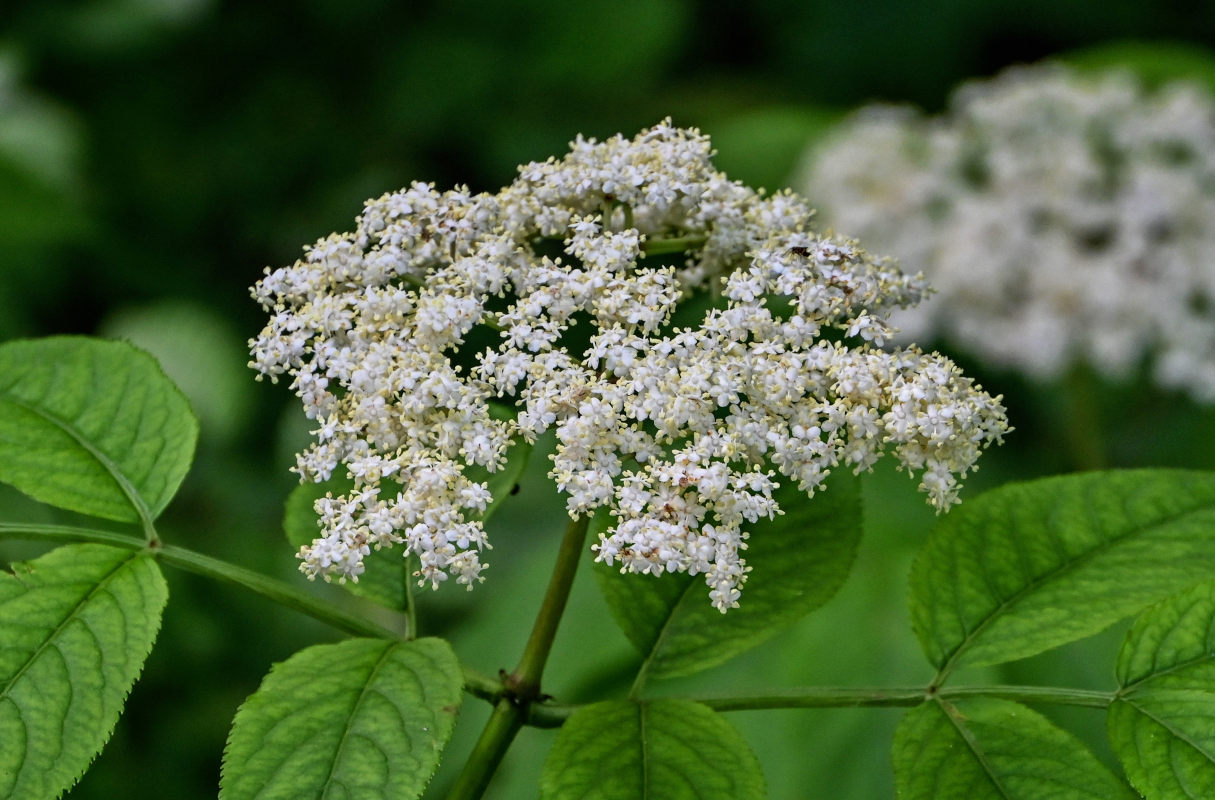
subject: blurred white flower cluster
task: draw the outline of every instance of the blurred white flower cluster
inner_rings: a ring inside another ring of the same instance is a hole
[[[827,240],[809,231],[810,209],[794,194],[761,195],[712,169],[708,138],[665,122],[630,139],[576,140],[565,157],[521,166],[517,180],[494,195],[416,184],[368,203],[353,232],[322,239],[292,266],[267,272],[253,293],[271,317],[252,346],[254,368],[273,378],[287,372],[316,426],[314,444],[297,458],[301,479],[321,482],[341,467],[355,480],[353,492],[317,502],[323,534],[299,553],[306,574],[358,579],[368,549],[402,544],[421,559],[420,581],[474,583],[484,567],[478,553],[487,544],[480,517],[491,495],[465,473],[468,465],[499,469],[512,439],[556,431],[551,475],[574,517],[607,507],[614,520],[594,547],[599,559],[633,572],[704,574],[715,607],[735,607],[746,576],[744,525],[781,512],[771,494],[781,478],[812,494],[835,466],[863,470],[887,450],[921,477],[921,486],[938,509],[955,502],[958,480],[972,469],[981,449],[1007,430],[1003,409],[943,357],[910,348],[887,353],[876,346],[891,335],[887,312],[920,299],[922,285],[848,241]],[[678,302],[700,287],[719,291],[719,303],[682,328],[671,321]],[[511,414],[491,414],[491,402],[509,406]],[[404,488],[384,492],[383,478]]]
[[[1186,390],[1201,401],[1215,400],[1215,103],[1198,86],[1175,82],[1149,94],[1130,75],[1080,76],[1055,65],[1014,68],[994,79],[961,87],[943,117],[927,118],[905,108],[864,108],[809,153],[801,186],[831,225],[897,257],[905,270],[922,271],[939,295],[893,319],[907,337],[920,341],[939,336],[996,364],[1016,368],[1035,378],[1055,377],[1079,360],[1112,377],[1122,376],[1150,357],[1159,384]]]

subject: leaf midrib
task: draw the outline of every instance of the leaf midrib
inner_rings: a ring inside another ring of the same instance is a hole
[[[49,412],[20,398],[5,393],[4,399],[16,406],[44,420],[68,434],[76,443],[96,461],[115,483],[126,498],[135,512],[138,520],[147,530],[153,525],[153,517],[149,508],[138,491],[116,464],[72,424]]]
[[[124,569],[136,558],[141,557],[139,552],[131,552],[100,578],[88,592],[82,596],[80,600],[70,608],[67,614],[45,638],[26,661],[13,675],[0,692],[0,697],[9,697],[9,693],[18,681],[41,656],[62,631],[77,617],[79,611],[84,607],[105,587],[115,578],[116,573]],[[45,584],[38,589],[49,588]]]
[[[1008,800],[1012,800],[1012,796],[1006,790],[998,778],[994,766],[989,763],[985,753],[979,746],[971,731],[962,722],[962,715],[957,711],[956,707],[940,698],[936,698],[936,702],[943,713],[953,726],[987,776],[989,780],[1002,797]]]
[[[358,718],[359,711],[364,702],[371,692],[371,686],[389,658],[394,648],[393,643],[387,644],[368,673],[356,699],[352,705],[343,725],[341,737],[331,759],[329,771],[324,780],[321,798],[327,797],[336,784],[334,779],[347,743],[351,739],[352,721]]]

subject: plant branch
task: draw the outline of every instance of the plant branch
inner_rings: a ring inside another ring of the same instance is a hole
[[[542,674],[553,644],[558,626],[566,606],[589,525],[589,516],[584,516],[572,521],[567,527],[547,589],[520,662],[514,672],[504,677],[503,691],[464,768],[449,795],[449,800],[473,800],[482,796],[504,755],[529,714],[529,708],[539,698]]]
[[[0,523],[0,537],[15,537],[58,542],[78,542],[102,544],[134,550],[144,550],[165,564],[246,588],[262,596],[314,618],[352,635],[396,640],[409,637],[410,630],[396,632],[356,615],[334,607],[331,602],[317,598],[286,583],[246,568],[183,548],[169,545],[151,546],[146,541],[115,532],[70,526],[14,523]]]
[[[482,797],[506,751],[523,724],[519,706],[509,697],[501,697],[495,705],[491,716],[474,747],[454,787],[448,795],[448,800],[471,800]]]
[[[1114,693],[1093,690],[1028,686],[975,686],[942,688],[931,696],[925,688],[883,688],[805,687],[764,694],[743,694],[725,693],[683,697],[673,696],[668,699],[681,699],[703,704],[717,711],[733,711],[798,708],[883,707],[914,707],[935,697],[950,700],[981,696],[1027,703],[1052,704],[1100,708],[1107,708],[1114,699]],[[527,724],[542,728],[559,727],[580,706],[542,703],[530,707]]]
[[[552,575],[540,610],[518,666],[509,678],[509,684],[520,696],[523,701],[530,702],[539,694],[540,680],[555,638],[558,625],[564,612],[582,551],[589,524],[589,516],[583,516],[570,522],[560,547],[556,566]]]

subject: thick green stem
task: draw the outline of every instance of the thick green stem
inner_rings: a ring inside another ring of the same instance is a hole
[[[448,795],[448,800],[472,800],[482,797],[506,751],[523,724],[521,710],[510,698],[502,697],[496,703],[494,709],[453,789]]]
[[[564,612],[582,551],[589,524],[589,516],[583,516],[570,522],[561,544],[556,565],[519,665],[509,678],[512,687],[526,701],[532,701],[539,692],[540,680],[552,646],[560,620]]]
[[[492,715],[449,796],[449,800],[471,800],[481,797],[515,736],[529,715],[532,704],[539,698],[542,674],[553,644],[559,623],[565,609],[584,545],[590,517],[574,519],[567,527],[545,595],[518,667],[504,679],[505,695],[497,701]]]
[[[114,532],[67,526],[0,523],[0,537],[8,536],[48,541],[97,543],[134,550],[145,550],[164,564],[240,586],[355,636],[392,639],[409,639],[410,632],[404,623],[395,631],[358,616],[334,607],[330,602],[314,597],[283,582],[242,567],[183,548],[172,546],[151,546],[145,541]]]

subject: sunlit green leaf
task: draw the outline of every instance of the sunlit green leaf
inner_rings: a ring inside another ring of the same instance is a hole
[[[685,674],[715,665],[753,647],[826,602],[843,585],[855,557],[861,529],[858,482],[853,475],[833,475],[825,489],[810,501],[789,481],[776,492],[784,514],[775,519],[751,526],[745,558],[752,571],[743,589],[740,607],[722,614],[710,604],[704,578],[680,573],[658,576],[621,574],[614,568],[596,564],[596,577],[615,619],[648,662],[649,677],[663,677]]]
[[[9,483],[33,498],[63,508],[113,520],[132,521],[155,518],[169,502],[190,467],[198,432],[197,424],[183,395],[166,377],[152,357],[126,343],[77,337],[11,341],[0,346],[0,481]]]
[[[462,672],[450,645],[439,639],[421,639],[409,642],[354,639],[335,644],[309,647],[275,666],[237,713],[224,754],[220,797],[225,800],[340,797],[349,800],[418,797],[429,781],[452,730],[461,698]]]
[[[15,564],[13,573],[0,573],[0,799],[33,800],[56,797],[80,777],[111,734],[127,696],[155,640],[168,591],[158,566],[146,554],[98,545],[84,544],[61,547],[29,563]]]
[[[1109,736],[1132,783],[1149,799],[1188,798],[1197,799],[1215,797],[1215,582],[1204,582],[1145,611],[1130,630],[1118,658],[1119,699],[1110,707],[1108,722]]]
[[[659,700],[647,702],[615,701],[596,703],[579,709],[564,723],[543,768],[540,797],[545,800],[755,800],[765,797],[764,779],[757,758],[736,730],[720,715],[701,704],[679,700]]]
[[[928,701],[906,713],[896,732],[892,753],[899,800],[1118,800],[1134,795],[1077,740],[1039,714],[1019,704],[992,698],[974,698],[958,702]]]
[[[1197,580],[1215,577],[1215,474],[1169,470],[1091,472],[1007,485],[966,502],[945,516],[917,557],[911,575],[911,607],[914,626],[929,659],[938,667],[991,664],[1025,657],[1090,635]]]

